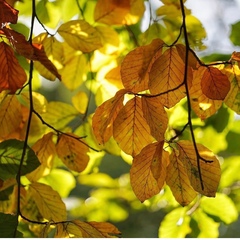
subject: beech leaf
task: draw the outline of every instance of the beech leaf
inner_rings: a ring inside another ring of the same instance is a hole
[[[19,11],[15,9],[5,1],[4,0],[0,0],[0,24],[11,23],[16,24],[18,19],[18,13]]]

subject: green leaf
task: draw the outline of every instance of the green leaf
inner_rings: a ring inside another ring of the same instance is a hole
[[[231,34],[230,35],[230,39],[235,46],[240,46],[240,41],[239,43],[240,35],[240,30],[239,32],[240,26],[240,21],[234,24],[232,24]]]
[[[186,214],[186,208],[177,208],[175,209],[166,215],[161,223],[159,230],[159,237],[162,238],[184,238],[187,234],[191,232],[191,228],[189,226],[190,220],[190,216]]]
[[[216,196],[216,198],[209,198],[203,197],[201,201],[201,207],[206,214],[217,217],[219,220],[227,224],[229,224],[237,220],[238,216],[238,212],[232,200],[226,195],[221,193],[217,193]]]
[[[12,177],[15,177],[18,173],[23,151],[24,146],[24,142],[15,139],[11,139],[0,143],[0,173],[1,179],[5,180]],[[21,169],[21,175],[24,175],[32,171],[37,168],[40,164],[40,163],[37,157],[32,149],[28,146],[26,148],[26,153],[24,157],[23,162]]]
[[[13,215],[9,214],[0,213],[0,238],[11,238],[15,237],[15,233],[18,223],[18,217],[17,215]]]

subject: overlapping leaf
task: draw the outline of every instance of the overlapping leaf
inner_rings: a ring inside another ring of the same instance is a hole
[[[63,134],[61,135],[60,135],[56,146],[56,150],[59,157],[66,166],[70,169],[77,172],[82,172],[86,167],[89,161],[89,157],[86,153],[90,150],[86,144],[83,140],[78,139],[79,137],[73,134]]]
[[[209,117],[218,111],[218,110],[222,105],[222,101],[220,100],[213,100],[209,98],[204,94],[203,93],[201,86],[201,80],[205,71],[206,71],[205,67],[199,66],[199,68],[193,72],[193,81],[191,89],[189,91],[190,96],[191,100],[191,104],[192,108],[197,115],[197,116],[203,120]]]
[[[79,50],[86,53],[87,52],[91,52],[101,47],[102,47],[101,39],[98,31],[87,22],[84,20],[71,20],[66,23],[62,24],[58,29],[57,31],[72,48],[76,50]]]
[[[138,199],[142,202],[146,200],[159,193],[164,183],[166,175],[166,168],[168,161],[168,154],[163,151],[163,142],[157,142],[146,146],[138,155],[134,157],[132,165],[130,172],[130,176],[131,184],[133,190]]]
[[[128,53],[124,59],[121,66],[121,76],[123,84],[126,89],[129,89],[136,93],[148,89],[149,76],[149,72],[153,63],[162,53],[162,48],[164,43],[163,41],[159,39],[155,39],[148,45],[139,47]]]
[[[200,157],[197,157],[196,151],[194,147],[192,142],[186,140],[182,140],[178,142],[179,155],[179,159],[183,162],[184,167],[185,167],[191,184],[194,190],[206,196],[210,197],[214,197],[216,193],[219,183],[221,174],[221,170],[219,162],[215,155],[211,151],[201,144],[197,144],[197,149]],[[199,167],[197,166],[199,161]]]
[[[203,75],[201,82],[201,87],[204,94],[209,98],[215,100],[224,100],[230,89],[230,83],[226,75],[224,74],[218,69],[214,67],[207,67],[204,72]]]
[[[27,80],[27,76],[25,72],[18,62],[11,47],[9,46],[4,42],[0,42],[0,80],[1,78],[0,87],[0,92],[4,90],[8,90],[11,92],[9,93],[14,93],[20,88],[21,88],[26,81]]]
[[[29,191],[30,192],[37,206],[43,217],[49,220],[50,221],[56,221],[54,222],[62,221],[66,220],[67,215],[66,211],[66,207],[64,203],[58,193],[58,192],[55,191],[49,186],[41,183],[35,182],[31,184],[30,184],[28,192]]]
[[[97,140],[100,144],[103,144],[109,140],[113,133],[113,121],[114,121],[123,105],[124,94],[128,92],[125,90],[119,90],[114,97],[108,100],[101,105],[97,108],[94,115],[93,114],[92,125],[94,134]]]
[[[113,123],[113,136],[115,140],[116,140],[120,147],[125,153],[135,156],[147,145],[153,142],[154,138],[152,137],[151,132],[146,120],[143,115],[143,108],[141,98],[135,97],[127,102],[125,106],[120,110],[116,118]]]
[[[153,94],[166,93],[160,97],[162,97],[162,103],[168,108],[172,107],[181,100],[185,96],[184,75],[184,64],[175,47],[171,47],[164,52],[153,64],[149,74],[150,74],[149,87],[151,93]],[[187,77],[189,89],[191,86],[192,77],[191,75],[191,71],[189,69]]]
[[[181,160],[180,160],[178,155],[176,151],[174,150],[170,156],[170,162],[167,168],[167,171],[166,182],[171,189],[172,192],[177,202],[178,202],[183,206],[185,206],[192,202],[194,198],[195,198],[197,194],[195,190],[192,187],[188,177],[187,171]]]
[[[0,0],[0,24],[10,23],[14,23],[13,24],[17,23],[18,17],[18,10],[15,9],[9,5],[6,1],[2,0]]]

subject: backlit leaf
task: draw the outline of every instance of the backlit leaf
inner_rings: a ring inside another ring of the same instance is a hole
[[[24,142],[13,139],[11,140],[7,140],[0,143],[0,173],[1,179],[5,180],[11,177],[15,177],[19,171],[19,167],[22,156],[22,150],[24,146]],[[26,149],[26,153],[24,157],[23,162],[21,169],[21,175],[24,175],[32,171],[37,168],[40,164],[39,161],[34,152],[31,148],[27,146]]]
[[[161,223],[159,230],[159,237],[162,238],[184,238],[187,234],[191,232],[191,229],[189,225],[191,220],[190,216],[186,214],[186,208],[176,208],[166,215]]]
[[[159,193],[164,183],[166,175],[167,157],[167,153],[163,153],[163,142],[158,142],[147,145],[137,156],[134,157],[132,165],[130,172],[130,179],[132,188],[135,194],[140,201],[143,202],[146,200]]]
[[[167,168],[167,172],[166,181],[167,185],[170,187],[173,194],[177,202],[179,203],[183,206],[185,206],[192,202],[197,195],[196,191],[192,188],[191,184],[188,177],[186,168],[185,167],[179,158],[175,150],[173,152],[170,156],[170,162]]]
[[[17,24],[18,16],[18,10],[15,9],[6,2],[7,1],[1,0],[0,3],[0,24],[11,23],[15,24],[16,22]]]
[[[113,127],[112,125],[120,110],[123,106],[123,104],[124,94],[128,91],[124,90],[119,90],[114,97],[108,100],[101,105],[97,108],[94,115],[93,114],[92,125],[94,134],[97,140],[100,144],[103,144],[109,140],[113,133]]]
[[[203,93],[201,86],[201,80],[205,71],[205,67],[200,66],[197,70],[193,71],[193,79],[192,86],[189,91],[190,96],[191,100],[191,104],[192,108],[197,115],[197,116],[203,120],[211,116],[218,111],[218,110],[222,105],[222,100],[213,100],[209,98],[204,94]]]
[[[80,91],[72,97],[72,102],[74,106],[80,113],[84,114],[87,108],[88,104],[88,97],[86,93],[82,91]]]
[[[208,149],[204,146],[200,144],[197,144],[198,153],[202,159],[197,159],[196,152],[192,142],[186,140],[178,141],[179,158],[183,163],[187,171],[188,176],[191,184],[194,190],[206,196],[211,197],[215,197],[216,192],[220,181],[221,170],[219,162],[215,155]],[[198,167],[198,160],[199,162],[200,170]],[[201,180],[200,177],[200,172],[201,174]]]
[[[151,133],[153,137],[155,137],[156,140],[160,141],[164,140],[165,131],[166,131],[168,124],[168,117],[166,112],[158,97],[153,98],[143,97],[142,96],[143,114],[151,130]]]
[[[57,31],[64,39],[70,46],[76,50],[79,50],[85,53],[87,52],[91,52],[101,47],[102,47],[101,39],[98,31],[87,22],[84,20],[71,20],[66,23],[62,24],[58,29]]]
[[[9,135],[14,132],[18,129],[22,120],[21,106],[17,99],[15,95],[9,95],[4,98],[0,105],[1,109],[0,114],[0,130],[1,128],[0,134],[0,138],[2,139],[6,139],[8,135]]]
[[[116,118],[113,123],[113,136],[119,145],[119,146],[124,152],[133,156],[137,155],[141,151],[143,147],[153,142],[153,138],[150,133],[150,128],[147,123],[143,115],[143,109],[142,105],[141,98],[135,97],[127,102],[125,106],[120,110]]]
[[[89,150],[88,146],[86,145],[84,141],[79,139],[79,137],[73,134],[63,134],[59,136],[58,141],[56,146],[56,150],[59,157],[66,166],[70,169],[77,172],[82,172],[86,167],[89,161],[89,155],[88,157],[87,153]]]
[[[167,92],[161,96],[163,105],[169,108],[173,106],[181,100],[185,95],[185,86],[183,85],[184,75],[184,64],[176,49],[172,47],[168,49],[154,62],[150,71],[149,89],[152,94],[157,94]],[[191,84],[191,77],[189,72],[188,80]],[[190,88],[190,83],[189,86]]]
[[[124,59],[121,66],[121,76],[123,84],[126,89],[129,89],[136,93],[144,90],[148,89],[149,76],[149,72],[151,68],[153,63],[162,53],[162,48],[164,43],[163,41],[159,39],[155,39],[148,45],[139,47],[128,53]]]
[[[120,72],[121,67],[120,66],[116,66],[118,67],[113,68],[105,75],[105,79],[110,83],[115,85],[118,89],[121,89],[125,87],[123,86]]]
[[[237,22],[233,24],[231,24],[231,30],[230,37],[229,37],[232,42],[235,46],[239,46],[240,45],[239,40],[240,36],[239,29],[240,25],[240,21]]]
[[[21,88],[26,81],[27,79],[27,75],[18,62],[11,47],[9,46],[4,42],[0,42],[0,80],[1,78],[0,87],[0,92],[4,90],[10,90],[10,93],[14,93],[20,88]]]
[[[59,192],[54,191],[51,187],[41,183],[36,182],[29,185],[29,190],[32,195],[33,198],[36,203],[39,210],[44,218],[48,219],[49,221],[53,221],[57,222],[58,221],[62,221],[66,220],[67,214],[65,205],[62,200],[58,193]]]
[[[214,67],[207,67],[204,73],[202,78],[201,83],[202,92],[209,98],[215,100],[224,100],[230,89],[230,83],[226,75],[225,75],[218,69]]]

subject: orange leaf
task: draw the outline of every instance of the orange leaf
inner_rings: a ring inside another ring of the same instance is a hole
[[[149,76],[149,72],[153,63],[162,53],[162,48],[164,43],[163,41],[159,39],[155,39],[148,45],[139,47],[127,54],[122,63],[121,68],[121,75],[123,84],[126,89],[129,89],[136,93],[148,89]]]
[[[18,19],[18,13],[19,11],[10,6],[6,1],[2,0],[0,0],[0,23],[1,25],[7,23],[11,23],[16,24]]]
[[[125,89],[118,91],[114,97],[108,100],[98,107],[95,112],[92,119],[92,125],[94,134],[97,140],[100,144],[104,144],[105,143],[109,140],[113,133],[113,127],[112,125],[120,110],[123,106],[124,95],[128,92]]]
[[[119,145],[119,146],[124,152],[133,156],[137,155],[141,151],[143,147],[153,142],[154,139],[150,133],[150,128],[147,123],[145,117],[144,119],[143,112],[141,98],[135,97],[127,102],[125,106],[121,109],[114,122],[113,123],[113,136]]]
[[[207,67],[204,73],[201,81],[201,85],[203,93],[209,98],[215,100],[224,100],[230,89],[230,83],[226,75],[224,74],[218,69],[214,67]]]
[[[147,121],[147,122],[150,127],[152,136],[155,137],[156,140],[160,141],[164,140],[164,138],[165,132],[168,126],[168,116],[165,110],[158,97],[152,98],[146,97],[142,97],[143,113],[144,116]]]
[[[1,78],[0,87],[0,92],[4,90],[10,90],[10,93],[15,93],[17,89],[21,88],[26,81],[27,77],[25,72],[18,62],[11,47],[9,46],[4,42],[0,42],[0,80]]]
[[[222,100],[213,100],[209,98],[205,95],[203,94],[201,86],[201,80],[205,71],[205,67],[200,66],[197,70],[193,71],[193,82],[192,86],[189,91],[189,93],[191,100],[191,104],[192,108],[198,117],[202,119],[203,120],[209,117],[218,111],[222,104]]]
[[[171,153],[170,158],[170,162],[167,168],[167,172],[166,181],[167,184],[170,188],[177,202],[183,206],[185,206],[192,202],[194,198],[195,198],[197,194],[195,190],[192,187],[189,180],[186,169],[176,152],[176,150],[175,150]]]
[[[114,85],[119,89],[120,89],[124,88],[122,83],[121,76],[120,72],[121,68],[122,67],[118,66],[114,68],[113,68],[105,75],[105,79],[110,83]]]
[[[168,155],[163,149],[163,142],[158,142],[147,145],[142,150],[138,155],[134,157],[132,165],[130,171],[130,179],[132,188],[138,199],[142,202],[146,200],[159,193],[164,183],[166,175],[166,167],[168,162],[167,157],[168,159]]]
[[[150,76],[149,87],[151,94],[157,94],[167,92],[161,96],[163,105],[169,108],[172,107],[182,99],[185,95],[185,87],[183,83],[184,77],[184,64],[176,49],[176,48],[171,47],[164,52],[154,63],[150,71]],[[189,88],[191,85],[192,78],[191,71],[188,71],[188,82]]]
[[[56,150],[59,157],[66,166],[71,170],[78,172],[82,172],[86,167],[89,161],[89,157],[86,152],[90,151],[88,147],[82,140],[78,139],[79,137],[73,134],[63,134],[59,136],[57,145],[56,146]]]
[[[197,147],[200,157],[204,159],[199,159],[200,170],[198,167],[198,163],[196,154],[195,149],[192,142],[186,140],[178,141],[179,158],[183,163],[187,171],[188,176],[192,186],[194,190],[206,196],[210,197],[214,197],[216,193],[219,183],[221,174],[221,170],[219,162],[215,155],[211,151],[201,144],[197,144]],[[201,178],[199,177],[201,172]],[[202,183],[201,181],[202,178]]]

